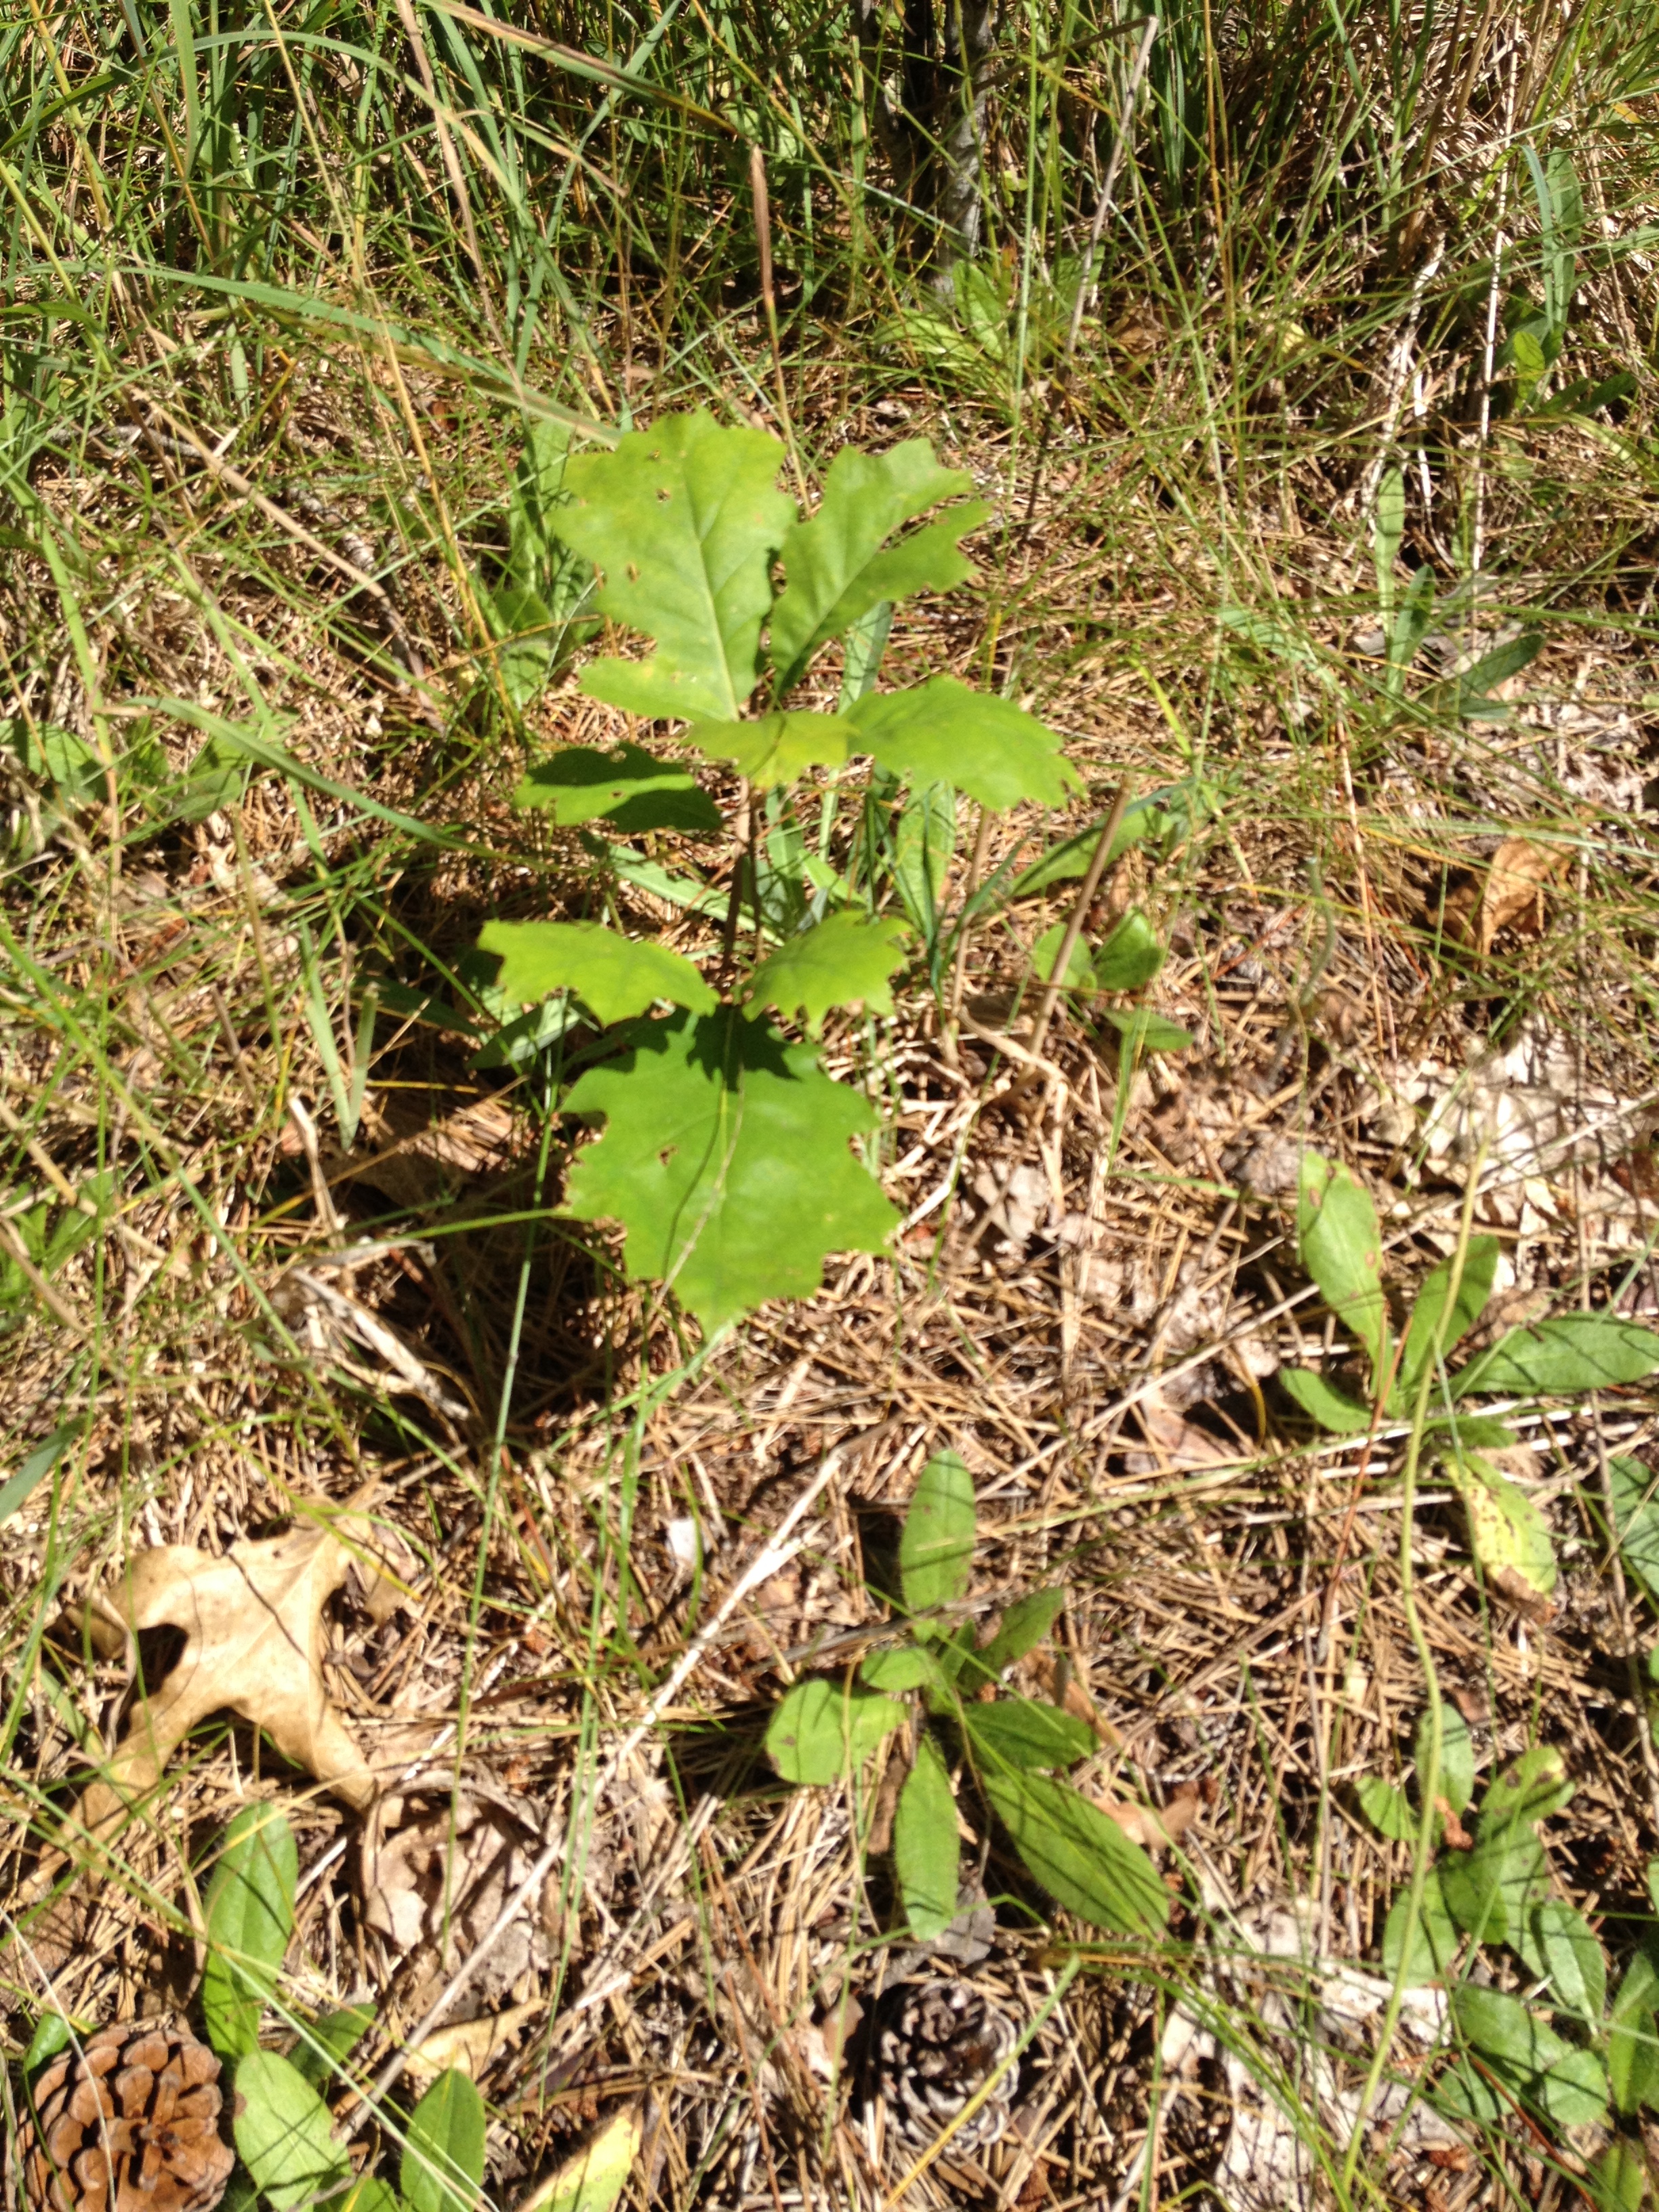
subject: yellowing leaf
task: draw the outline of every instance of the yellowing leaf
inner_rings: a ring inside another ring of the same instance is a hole
[[[585,2144],[521,2201],[517,2212],[611,2212],[627,2182],[641,2148],[642,2135],[641,2110],[637,2103],[617,2113]]]
[[[1459,1463],[1458,1477],[1468,1522],[1472,1548],[1484,1571],[1511,1601],[1536,1618],[1548,1619],[1554,1608],[1547,1602],[1556,1580],[1556,1563],[1547,1524],[1528,1494],[1482,1459],[1472,1454]]]

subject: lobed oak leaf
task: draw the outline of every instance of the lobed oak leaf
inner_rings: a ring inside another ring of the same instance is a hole
[[[362,1579],[372,1612],[394,1599],[401,1566],[399,1542],[358,1511],[303,1524],[276,1538],[239,1542],[219,1558],[190,1547],[164,1546],[139,1553],[91,1601],[93,1623],[126,1636],[167,1626],[184,1632],[185,1647],[160,1683],[143,1687],[125,1732],[100,1779],[89,1785],[78,1808],[79,1825],[95,1835],[118,1824],[129,1805],[154,1790],[174,1750],[199,1723],[228,1709],[264,1731],[284,1757],[306,1769],[356,1810],[366,1808],[377,1789],[360,1747],[328,1697],[323,1677],[324,1605],[355,1570]]]

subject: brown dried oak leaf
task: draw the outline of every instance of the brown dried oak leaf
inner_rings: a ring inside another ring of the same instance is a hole
[[[401,1541],[362,1513],[337,1512],[274,1539],[239,1541],[220,1558],[188,1547],[162,1546],[135,1554],[120,1577],[93,1596],[89,1607],[94,1635],[100,1625],[119,1638],[165,1626],[181,1630],[187,1641],[174,1666],[135,1705],[127,1729],[101,1778],[84,1792],[79,1821],[94,1834],[119,1820],[129,1804],[153,1790],[173,1753],[191,1730],[215,1712],[231,1710],[266,1733],[283,1756],[304,1767],[356,1810],[368,1808],[377,1785],[353,1736],[330,1700],[323,1677],[325,1604],[355,1570],[374,1617],[388,1619],[414,1562]]]
[[[1545,891],[1570,866],[1571,852],[1562,848],[1545,846],[1521,836],[1504,839],[1493,854],[1484,877],[1478,877],[1447,898],[1445,921],[1448,934],[1474,946],[1480,957],[1489,956],[1498,933],[1509,927],[1531,937],[1542,934]]]

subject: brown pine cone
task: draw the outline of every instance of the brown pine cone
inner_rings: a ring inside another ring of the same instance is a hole
[[[32,2112],[19,2126],[18,2147],[29,2212],[211,2212],[223,2196],[235,2160],[219,2134],[221,2061],[183,2025],[166,2020],[118,2024],[99,2031],[48,2064],[33,2086]]]
[[[1013,2050],[1018,2037],[1014,2023],[974,1985],[963,1980],[934,1980],[904,1992],[896,2012],[879,2036],[879,2076],[890,2121],[905,2142],[925,2148],[949,2127],[964,2106]],[[951,2133],[951,2145],[968,2150],[996,2141],[1007,2124],[1018,2071],[1011,2066],[970,2119]]]

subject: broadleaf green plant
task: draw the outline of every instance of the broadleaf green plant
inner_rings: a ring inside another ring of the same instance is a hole
[[[275,1986],[292,1930],[297,1869],[297,1848],[289,1822],[272,1806],[261,1804],[246,1808],[232,1819],[205,1898],[207,1954],[201,1992],[203,2012],[210,2042],[222,2057],[234,2060],[257,2049],[262,2014]]]
[[[1429,1441],[1463,1501],[1474,1554],[1501,1589],[1523,1604],[1547,1599],[1557,1574],[1553,1548],[1544,1518],[1528,1492],[1504,1473],[1496,1456],[1516,1447],[1516,1433],[1503,1420],[1469,1410],[1468,1401],[1485,1395],[1528,1401],[1634,1382],[1659,1370],[1659,1334],[1607,1313],[1576,1311],[1514,1328],[1454,1371],[1445,1358],[1480,1319],[1492,1292],[1499,1251],[1496,1237],[1477,1235],[1425,1276],[1398,1346],[1389,1328],[1381,1269],[1381,1231],[1370,1197],[1349,1169],[1310,1151],[1302,1157],[1297,1218],[1298,1255],[1332,1314],[1353,1335],[1364,1357],[1369,1383],[1364,1396],[1343,1389],[1316,1369],[1280,1369],[1278,1379],[1289,1397],[1318,1425],[1336,1434],[1363,1435],[1376,1424],[1409,1421],[1426,1379]]]
[[[943,674],[895,693],[873,688],[894,599],[960,584],[973,574],[959,541],[986,517],[966,473],[943,467],[921,439],[880,454],[838,453],[810,518],[776,484],[784,452],[775,439],[696,410],[622,435],[613,451],[572,456],[537,511],[540,524],[597,572],[596,609],[651,641],[646,659],[596,659],[581,678],[586,693],[646,719],[684,724],[677,741],[694,759],[736,769],[747,781],[748,839],[732,841],[730,891],[677,876],[583,828],[585,848],[617,878],[692,913],[726,911],[720,994],[683,952],[599,921],[494,921],[479,940],[501,971],[482,991],[513,1033],[512,1059],[569,1042],[571,1018],[547,1018],[556,1000],[602,1033],[561,1105],[605,1126],[574,1158],[565,1205],[575,1218],[621,1223],[626,1274],[664,1282],[710,1332],[769,1297],[809,1295],[831,1252],[884,1251],[899,1218],[851,1145],[880,1126],[864,1094],[822,1073],[817,1043],[834,1008],[891,1012],[891,980],[911,942],[900,916],[879,913],[874,872],[830,863],[835,793],[826,794],[816,840],[798,818],[795,790],[806,774],[870,760],[865,811],[891,809],[886,873],[937,976],[941,961],[941,903],[959,793],[988,811],[1060,805],[1080,784],[1052,732],[1018,706]],[[719,818],[688,769],[629,740],[610,752],[573,746],[532,766],[515,799],[562,824],[710,833]],[[842,705],[833,714],[791,708],[789,696],[819,652],[844,640]],[[801,1024],[810,1042],[794,1044],[768,1017]]]
[[[1382,1944],[1384,1971],[1407,1984],[1439,1980],[1449,1987],[1459,2049],[1435,2090],[1435,2102],[1459,2116],[1501,2123],[1512,2097],[1561,2130],[1659,2110],[1659,1953],[1650,1934],[1636,1948],[1610,1998],[1608,1963],[1601,1937],[1580,1912],[1551,1892],[1550,1870],[1538,1823],[1563,1809],[1574,1794],[1559,1752],[1534,1746],[1492,1777],[1471,1820],[1472,1835],[1462,1824],[1474,1794],[1474,1748],[1461,1715],[1443,1709],[1432,1834],[1443,1847],[1428,1869],[1418,1911],[1404,1890],[1389,1910]],[[1401,1843],[1416,1838],[1423,1814],[1399,1788],[1368,1777],[1354,1790],[1362,1810],[1382,1835]],[[1526,1973],[1529,1994],[1517,1996],[1466,1978],[1480,1947],[1507,1947]],[[1416,1767],[1419,1777],[1431,1763],[1428,1715],[1418,1729]]]
[[[592,593],[592,572],[559,538],[552,520],[562,500],[569,432],[562,423],[532,420],[515,474],[507,511],[508,550],[499,580],[480,592],[480,604],[496,641],[498,681],[513,707],[520,711],[528,706],[598,624],[587,609]]]
[[[786,1782],[826,1786],[856,1772],[902,1728],[917,1723],[914,1759],[897,1800],[893,1832],[894,1872],[910,1934],[925,1942],[940,1935],[957,1912],[957,1813],[951,1777],[952,1759],[997,1818],[1030,1872],[1056,1902],[1092,1924],[1114,1932],[1151,1936],[1167,1923],[1170,1896],[1147,1855],[1115,1821],[1055,1775],[1098,1750],[1093,1730],[1062,1707],[1014,1695],[995,1696],[1002,1673],[1047,1635],[1064,1602],[1061,1590],[1041,1590],[1008,1607],[991,1642],[977,1648],[971,1626],[952,1618],[968,1588],[976,1526],[972,1479],[958,1455],[946,1451],[930,1459],[919,1479],[900,1539],[900,1638],[863,1659],[857,1680],[808,1677],[790,1688],[774,1711],[766,1747]]]

